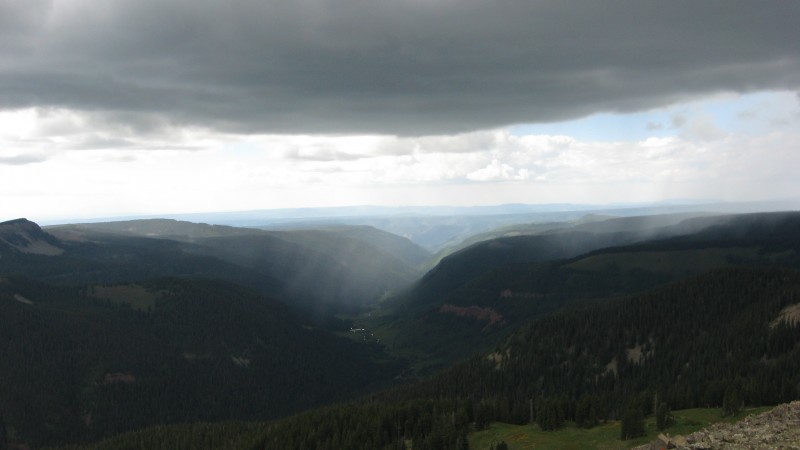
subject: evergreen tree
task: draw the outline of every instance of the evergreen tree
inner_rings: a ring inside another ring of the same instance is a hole
[[[640,437],[645,435],[644,418],[640,408],[636,407],[628,407],[623,416],[621,427],[621,439],[626,440]]]
[[[562,427],[564,419],[559,400],[553,399],[547,399],[542,406],[542,410],[537,415],[537,423],[543,430],[550,431],[556,430]]]
[[[0,450],[5,450],[8,446],[8,438],[4,420],[2,414],[0,414]]]
[[[674,423],[674,419],[672,415],[669,407],[666,403],[662,402],[658,406],[656,410],[656,426],[659,431],[663,430]]]
[[[734,383],[726,389],[723,399],[723,416],[732,416],[739,412],[742,406],[740,389],[738,383]]]
[[[492,414],[488,406],[483,401],[476,406],[475,417],[475,426],[478,431],[482,430],[487,429],[491,421]]]
[[[579,427],[590,428],[596,425],[598,421],[596,408],[595,407],[594,400],[589,395],[584,395],[577,403],[574,414],[574,420]]]
[[[469,450],[469,444],[466,432],[462,432],[458,437],[456,441],[456,444],[455,449],[458,450]]]
[[[495,445],[490,446],[490,450],[508,450],[508,445],[503,441],[501,441]]]

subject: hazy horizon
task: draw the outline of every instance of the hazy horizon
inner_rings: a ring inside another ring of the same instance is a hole
[[[293,2],[203,2],[111,0],[102,4],[75,0],[0,1],[0,219],[23,217],[40,220],[362,205],[385,206],[539,204],[617,204],[702,199],[731,202],[794,198],[800,190],[800,54],[799,3],[599,1],[488,2],[480,0],[374,2],[313,0]]]
[[[375,220],[383,220],[419,218],[443,218],[493,216],[498,217],[507,216],[509,223],[548,221],[551,214],[570,213],[576,218],[584,215],[599,214],[618,216],[665,214],[689,212],[717,214],[728,214],[791,211],[800,210],[800,197],[771,199],[760,201],[726,202],[713,199],[669,199],[657,202],[569,203],[547,203],[537,204],[515,203],[472,205],[352,205],[286,208],[270,208],[243,210],[229,210],[177,212],[166,211],[151,213],[104,216],[99,215],[48,217],[0,215],[0,222],[26,219],[43,226],[136,220],[167,219],[198,223],[235,226],[275,226],[299,224],[305,226],[332,224],[368,224]]]

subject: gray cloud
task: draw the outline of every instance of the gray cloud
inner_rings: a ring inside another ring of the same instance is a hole
[[[320,146],[315,147],[311,147],[295,148],[288,150],[283,153],[283,157],[292,160],[298,160],[324,162],[341,161],[354,161],[369,157],[368,155],[344,152]]]
[[[33,155],[29,154],[27,155],[0,156],[0,165],[22,165],[33,164],[43,162],[48,159],[42,155]]]
[[[557,121],[603,111],[634,111],[722,91],[747,92],[764,89],[797,89],[800,85],[800,29],[795,23],[800,14],[800,1],[780,0],[769,2],[679,0],[675,1],[465,0],[377,2],[373,0],[221,1],[201,0],[19,1],[0,0],[0,108],[47,107],[77,109],[142,128],[195,125],[231,132],[258,133],[379,133],[417,135],[453,133],[518,123]]]
[[[670,118],[671,122],[671,126],[674,128],[680,128],[687,124],[688,120],[687,117],[682,114],[675,114]]]

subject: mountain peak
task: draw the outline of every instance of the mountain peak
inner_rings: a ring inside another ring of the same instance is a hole
[[[25,225],[30,225],[39,226],[34,222],[27,220],[29,219],[23,218],[17,218],[19,219],[9,220],[11,221],[0,222],[0,227],[8,226]]]
[[[0,244],[5,244],[15,250],[24,253],[52,256],[60,255],[64,251],[60,246],[60,242],[54,237],[43,231],[36,223],[23,218],[13,220],[4,222],[0,222]]]

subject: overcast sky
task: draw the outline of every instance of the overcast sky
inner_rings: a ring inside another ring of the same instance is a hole
[[[122,215],[368,204],[405,205],[655,201],[672,198],[761,199],[800,196],[800,2],[792,0],[741,1],[549,0],[268,0],[254,1],[166,0],[0,0],[0,220],[25,216],[34,220]]]

